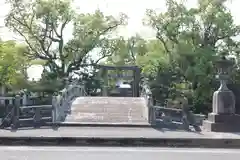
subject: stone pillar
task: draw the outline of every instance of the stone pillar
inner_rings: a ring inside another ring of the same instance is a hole
[[[14,107],[12,120],[11,129],[16,130],[14,129],[18,129],[19,123],[19,117],[20,111],[20,107],[21,103],[20,105],[21,98],[18,94],[17,96],[16,94]]]
[[[233,64],[233,62],[223,57],[222,59],[216,62],[216,65],[218,69],[218,73],[217,78],[218,78],[220,82],[220,86],[218,90],[214,92],[212,105],[213,109],[212,113],[209,114],[207,120],[203,121],[203,126],[204,130],[216,132],[239,132],[240,130],[240,115],[235,114],[235,97],[232,91],[228,89],[227,85],[227,81],[229,77],[228,74],[229,69]]]
[[[0,104],[5,106],[5,98],[3,96],[0,100]]]
[[[136,71],[134,72],[136,72],[135,75],[136,91],[136,97],[139,97],[140,95],[140,87],[139,89],[140,84],[138,83],[140,83],[141,73],[141,69],[137,67]]]
[[[136,67],[134,70],[133,79],[133,97],[139,97],[140,96],[140,92],[139,94],[140,91],[139,89],[140,77],[140,71],[141,73],[140,68]]]
[[[108,96],[108,73],[107,69],[104,68],[102,69],[103,73],[103,78],[104,84],[103,85],[102,96]]]
[[[27,100],[28,98],[26,92],[24,92],[23,97],[23,106],[27,106]]]
[[[56,109],[57,105],[57,98],[58,97],[54,96],[52,98],[52,121],[53,125],[55,123],[57,123],[57,107]]]
[[[4,98],[0,100],[0,104],[5,106],[5,101],[4,96],[5,98],[5,87],[2,85],[0,85],[0,96]]]
[[[6,88],[4,87],[6,86],[0,85],[0,95],[3,96],[5,95]]]
[[[12,98],[10,99],[9,100],[9,105],[13,105],[13,98]]]
[[[132,86],[131,90],[132,88],[132,96],[135,97],[136,97],[136,70],[132,70],[133,74],[133,80],[131,88]]]

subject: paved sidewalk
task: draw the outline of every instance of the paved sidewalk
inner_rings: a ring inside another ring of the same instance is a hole
[[[236,133],[214,133],[206,132],[198,133],[182,131],[158,130],[151,128],[136,128],[116,127],[118,128],[110,127],[62,127],[57,130],[54,130],[50,128],[33,129],[23,130],[19,130],[15,132],[11,132],[10,130],[0,130],[0,146],[10,146],[8,145],[20,146],[24,145],[25,146],[85,146],[118,147],[116,146],[133,147],[139,146],[146,147],[179,147],[202,148],[240,148],[240,134]]]
[[[15,132],[13,132],[9,130],[0,130],[0,137],[56,137],[108,137],[125,138],[129,137],[130,139],[131,137],[138,138],[195,138],[200,139],[198,138],[220,139],[224,138],[231,139],[240,139],[240,133],[224,133],[204,132],[198,133],[194,132],[178,131],[169,130],[165,129],[158,130],[153,128],[144,128],[138,127],[140,128],[114,127],[61,127],[57,129],[59,130],[54,130],[49,127],[45,127],[47,128],[33,129],[20,129]]]

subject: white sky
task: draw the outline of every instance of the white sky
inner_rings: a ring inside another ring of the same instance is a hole
[[[119,12],[123,12],[128,15],[129,19],[128,24],[124,29],[122,29],[120,34],[127,37],[134,35],[137,33],[146,38],[154,37],[154,33],[148,28],[142,25],[142,19],[144,16],[145,10],[150,8],[152,9],[156,9],[159,11],[165,11],[165,5],[164,0],[76,0],[75,3],[76,7],[80,9],[81,12],[92,12],[99,8],[102,11],[107,14],[113,15],[117,15]],[[240,24],[240,9],[239,11],[240,4],[240,0],[230,0],[227,6],[231,11],[234,17],[235,23]],[[9,9],[6,5],[4,5],[5,0],[0,0],[0,26],[4,26],[4,15],[6,15]],[[33,67],[28,70],[29,78],[40,78],[41,70],[39,67]],[[9,33],[7,29],[0,27],[0,34],[1,38],[6,39],[11,39],[15,36]],[[186,0],[189,7],[192,7],[196,5],[197,0]]]

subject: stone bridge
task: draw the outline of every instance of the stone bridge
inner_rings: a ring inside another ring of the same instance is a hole
[[[219,77],[221,84],[220,88],[213,94],[213,113],[208,114],[208,120],[203,121],[206,116],[200,115],[195,115],[191,112],[186,97],[181,103],[181,109],[176,109],[153,105],[153,100],[152,93],[147,81],[141,80],[140,82],[140,70],[137,66],[131,67],[122,66],[117,68],[124,70],[133,70],[133,82],[131,83],[132,95],[131,97],[116,97],[116,92],[114,97],[109,97],[109,89],[107,85],[107,71],[110,70],[116,69],[116,67],[108,66],[101,66],[103,75],[104,83],[101,96],[97,97],[91,97],[86,94],[84,85],[82,85],[75,83],[70,84],[64,89],[58,92],[57,96],[53,96],[51,105],[39,106],[21,106],[19,96],[15,100],[14,108],[3,118],[1,127],[5,127],[9,125],[13,128],[23,127],[22,123],[29,122],[28,126],[40,127],[46,125],[56,126],[67,125],[88,125],[92,124],[99,125],[105,124],[120,125],[138,125],[155,127],[160,128],[181,129],[190,131],[192,126],[195,131],[201,131],[200,125],[203,125],[208,131],[239,131],[240,115],[235,114],[235,97],[231,90],[228,89],[226,84],[227,76],[221,67],[225,64],[230,65],[223,60],[217,62],[220,67],[219,72]],[[51,112],[50,117],[43,117],[43,112],[40,110],[44,108]],[[26,118],[26,112],[33,112],[32,118]],[[25,118],[20,115],[23,114]]]
[[[71,110],[71,114],[67,115],[65,122],[68,123],[78,123],[76,122],[82,123],[80,122],[89,123],[116,123],[114,124],[122,123],[147,124],[148,122],[148,116],[144,111],[147,106],[146,105],[145,100],[141,97],[77,97],[72,104]]]

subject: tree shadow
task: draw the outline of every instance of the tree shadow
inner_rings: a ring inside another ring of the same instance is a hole
[[[166,124],[159,121],[160,122],[156,122],[156,124],[152,126],[153,130],[154,128],[155,130],[163,133],[167,131],[179,132],[192,133],[200,135],[205,135],[201,132],[203,131],[195,131],[193,126],[190,125],[189,128],[189,130],[184,129],[182,124],[180,123],[170,123]]]

